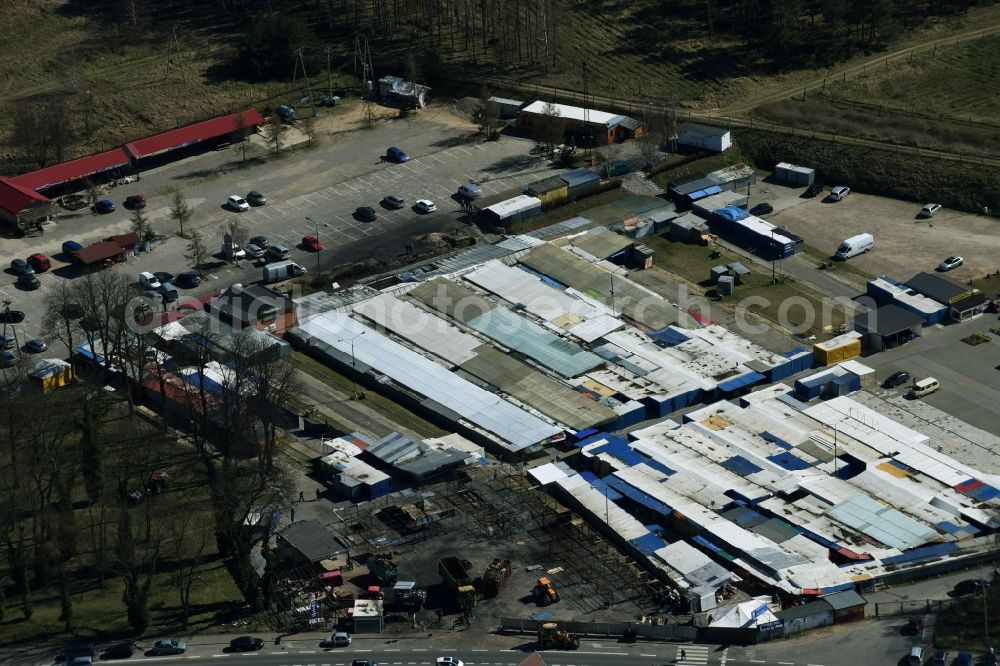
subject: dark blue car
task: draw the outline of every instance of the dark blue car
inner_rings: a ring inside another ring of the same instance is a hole
[[[400,163],[408,161],[409,157],[406,153],[397,147],[391,147],[387,150],[386,155],[387,159],[393,162]]]
[[[115,210],[115,204],[111,200],[107,199],[102,199],[97,201],[94,207],[95,212],[102,214],[110,213]]]

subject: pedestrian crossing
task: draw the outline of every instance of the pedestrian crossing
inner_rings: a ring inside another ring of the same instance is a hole
[[[677,648],[674,662],[679,666],[703,666],[708,664],[710,648],[705,646],[695,645],[685,645]]]

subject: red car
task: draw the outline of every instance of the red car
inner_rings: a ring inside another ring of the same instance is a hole
[[[147,204],[144,195],[131,195],[125,198],[125,207],[131,209],[136,210],[145,208]]]
[[[51,266],[50,260],[43,254],[39,253],[35,253],[27,258],[27,263],[33,268],[36,273],[40,273],[48,270]]]
[[[302,242],[303,247],[310,251],[319,251],[323,249],[323,244],[314,235],[310,234],[303,237]]]

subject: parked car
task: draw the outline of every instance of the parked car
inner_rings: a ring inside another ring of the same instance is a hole
[[[456,657],[446,656],[444,657],[438,657],[436,660],[436,666],[464,666],[464,663]]]
[[[121,642],[108,647],[102,654],[102,660],[127,659],[133,655],[134,651],[133,644],[126,642]]]
[[[47,341],[43,338],[35,338],[27,341],[24,346],[25,351],[32,353],[40,353],[47,350]]]
[[[989,587],[989,582],[983,579],[967,579],[962,581],[961,581],[954,586],[954,592],[958,595],[964,595],[969,594],[983,590]]]
[[[386,158],[390,161],[398,163],[402,163],[408,161],[410,158],[404,151],[397,147],[390,147],[386,152]]]
[[[160,283],[172,282],[176,278],[172,273],[164,271],[157,271],[152,273]]]
[[[107,199],[100,199],[95,203],[94,208],[95,212],[101,214],[105,214],[110,213],[115,211],[115,204],[111,200]]]
[[[395,209],[402,209],[405,205],[405,199],[398,195],[387,195],[381,202],[386,208]]]
[[[137,210],[145,208],[147,205],[144,195],[136,194],[127,196],[123,204],[128,209]]]
[[[292,123],[295,118],[295,109],[286,105],[277,106],[276,112],[283,123]]]
[[[357,207],[354,213],[354,216],[361,221],[371,222],[376,220],[378,216],[376,211],[374,208],[367,206]]]
[[[266,250],[270,245],[270,241],[265,237],[260,235],[254,237],[249,240],[249,242],[261,248]]]
[[[479,185],[472,183],[465,183],[458,188],[458,195],[466,199],[471,200],[478,198],[482,195],[482,189]]]
[[[71,661],[74,658],[83,656],[92,658],[96,656],[96,647],[93,642],[84,640],[74,643],[66,648],[61,655],[61,660]]]
[[[6,368],[11,367],[17,364],[18,360],[16,356],[12,352],[8,351],[2,351],[0,354],[0,367]]]
[[[267,249],[266,256],[269,261],[280,261],[289,259],[290,255],[290,250],[283,245],[277,244],[276,245],[272,245]]]
[[[255,190],[251,190],[247,195],[246,199],[249,204],[255,206],[262,206],[267,204],[267,198],[262,194]]]
[[[317,252],[323,249],[323,245],[319,239],[312,234],[308,234],[302,238],[302,244],[305,249],[309,251]]]
[[[265,252],[264,248],[262,248],[252,243],[248,243],[244,248],[247,256],[254,259],[263,257]]]
[[[943,649],[939,649],[934,652],[931,662],[930,662],[932,666],[949,666],[948,658],[949,654],[947,650]]]
[[[0,333],[0,350],[8,350],[13,349],[16,344],[16,340],[14,336],[6,334]]]
[[[78,242],[72,240],[68,240],[63,242],[61,247],[62,251],[65,255],[70,256],[75,252],[81,250],[83,246]]]
[[[608,177],[615,177],[627,174],[631,170],[627,162],[623,160],[613,160],[606,163],[605,168],[607,178]]]
[[[818,182],[813,182],[805,191],[803,195],[806,197],[811,198],[816,196],[823,192],[824,186]]]
[[[35,271],[24,259],[15,259],[10,262],[10,271],[16,275],[34,275]]]
[[[774,210],[772,205],[769,203],[763,202],[765,203],[760,203],[752,207],[749,211],[750,214],[756,216],[773,213]]]
[[[244,198],[238,195],[230,195],[227,200],[227,206],[232,210],[236,212],[243,212],[249,210],[250,206]]]
[[[915,617],[909,619],[905,628],[905,634],[914,635],[922,633],[925,627],[924,619],[922,618]]]
[[[175,286],[187,289],[194,288],[200,285],[201,279],[197,273],[193,272],[185,272],[178,275],[174,282]]]
[[[320,106],[331,107],[335,106],[340,103],[341,99],[339,96],[335,95],[327,94],[320,98],[319,103]]]
[[[0,323],[15,324],[23,322],[25,315],[24,311],[16,310],[9,310],[5,311],[0,311]]]
[[[163,300],[164,303],[168,303],[176,301],[178,299],[179,295],[176,288],[169,282],[163,282],[158,291]]]
[[[955,661],[955,666],[973,666],[973,659],[971,653],[966,651],[964,651],[959,653]]]
[[[18,287],[28,290],[33,290],[39,288],[41,284],[39,279],[35,275],[19,275],[16,283]]]
[[[264,643],[262,639],[250,636],[241,636],[230,641],[229,647],[231,651],[245,652],[258,650],[262,648]]]
[[[48,257],[40,253],[34,253],[26,259],[27,263],[31,266],[36,273],[44,272],[51,267],[51,263]]]
[[[352,666],[378,666],[377,662],[371,660],[365,659],[356,659],[352,661]]]
[[[924,205],[920,212],[920,217],[924,218],[928,218],[932,217],[942,208],[942,204],[930,203],[925,205]]]
[[[829,197],[832,201],[840,201],[848,195],[851,191],[849,187],[843,186],[836,186],[831,189]]]
[[[910,381],[911,377],[910,373],[906,371],[896,371],[884,380],[882,386],[889,389],[897,387]]]
[[[186,642],[180,641],[173,639],[162,639],[155,642],[149,651],[149,655],[173,655],[185,653],[187,647]]]
[[[151,290],[155,290],[160,289],[161,283],[152,272],[144,271],[139,273],[138,280],[141,287]]]
[[[346,632],[336,632],[336,633],[328,636],[322,640],[320,646],[323,647],[338,647],[349,646],[351,643],[351,635]]]
[[[422,213],[428,213],[432,212],[436,210],[436,206],[431,200],[419,199],[415,204],[415,208],[417,212]]]
[[[948,257],[939,264],[937,268],[938,271],[943,272],[949,271],[960,266],[964,263],[964,258],[957,255],[953,255]]]

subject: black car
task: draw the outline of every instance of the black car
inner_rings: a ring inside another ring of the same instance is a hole
[[[22,289],[33,290],[40,287],[40,280],[34,275],[20,275],[17,280],[16,285]]]
[[[803,196],[808,197],[814,197],[820,194],[823,190],[823,184],[815,182],[808,187]]]
[[[201,282],[200,276],[194,272],[186,272],[177,276],[175,280],[171,283],[176,286],[187,289],[197,287]]]
[[[167,272],[159,271],[153,273],[157,280],[161,283],[173,282],[175,276],[171,273]]]
[[[249,239],[249,244],[253,244],[262,249],[266,250],[270,246],[270,242],[266,237],[262,236],[257,236]]]
[[[15,259],[10,262],[10,271],[16,275],[34,275],[35,271],[24,259]]]
[[[259,638],[248,636],[242,636],[231,640],[229,646],[230,650],[239,652],[254,651],[261,649],[263,647],[264,641]]]
[[[352,666],[378,666],[377,662],[366,659],[356,659],[352,661]]]
[[[15,310],[0,311],[0,323],[15,324],[23,322],[25,315],[23,311]]]
[[[883,388],[891,389],[911,381],[911,375],[906,371],[897,371],[884,380],[883,385],[882,383]]]
[[[394,209],[402,209],[405,205],[405,199],[398,195],[388,195],[382,200],[382,204],[387,208]]]
[[[134,651],[132,644],[127,642],[121,642],[108,647],[102,654],[102,660],[127,659],[133,655]]]
[[[246,197],[247,202],[253,206],[261,206],[266,205],[267,199],[264,195],[257,191],[250,191]]]
[[[12,367],[17,364],[18,360],[16,356],[12,353],[8,351],[2,351],[0,354],[0,367],[5,368]]]
[[[0,333],[0,350],[9,350],[14,348],[16,344],[16,338],[12,335],[8,334]]]
[[[983,579],[968,579],[959,582],[954,587],[955,594],[960,595],[965,595],[984,590],[989,587],[989,582]]]
[[[364,206],[356,209],[354,215],[360,220],[369,222],[377,220],[377,213],[374,208],[368,206]]]
[[[750,214],[757,216],[773,213],[774,210],[772,205],[768,203],[761,203],[756,205],[749,210]]]
[[[94,643],[89,641],[81,641],[67,647],[62,654],[63,660],[71,661],[78,657],[88,657],[92,658],[96,657],[96,647]]]

